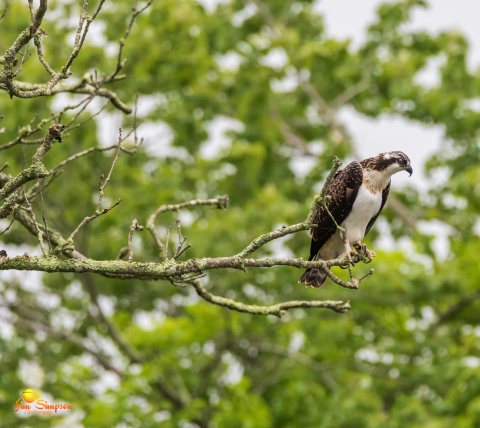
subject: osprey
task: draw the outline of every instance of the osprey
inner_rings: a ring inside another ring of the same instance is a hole
[[[318,211],[314,221],[318,226],[310,231],[312,237],[309,260],[331,260],[351,251],[350,245],[359,246],[362,240],[372,227],[386,203],[390,188],[391,176],[396,173],[402,171],[413,172],[409,159],[403,152],[397,151],[383,153],[359,162],[354,161],[342,170],[337,172],[328,189],[327,194],[329,198],[327,205],[328,211],[322,206]],[[327,275],[323,270],[315,269],[307,269],[300,279],[299,283],[305,282],[305,286],[320,287],[324,284]],[[335,222],[346,230],[346,240],[342,239],[342,234],[336,226]]]

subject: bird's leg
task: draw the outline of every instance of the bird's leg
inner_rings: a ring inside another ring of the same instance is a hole
[[[346,252],[346,256],[348,260],[347,265],[351,281],[354,281],[355,279],[352,272],[351,265],[355,265],[354,264],[352,260],[352,252],[347,235],[346,229],[344,232],[340,232],[341,234],[342,239]]]
[[[340,235],[342,238],[343,245],[345,248],[345,253],[349,262],[352,263],[352,256],[351,251],[352,253],[352,249],[350,246],[350,242],[348,242],[347,231],[345,230],[344,232],[340,231]]]
[[[349,262],[349,264],[353,264],[352,257],[355,253],[354,252],[353,253],[347,236],[347,232],[345,230],[344,232],[340,231],[341,236],[343,244],[344,244],[345,252],[347,258]]]

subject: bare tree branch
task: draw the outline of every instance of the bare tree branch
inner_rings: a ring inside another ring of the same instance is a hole
[[[302,258],[285,258],[269,257],[254,259],[243,259],[237,256],[232,256],[212,258],[201,258],[191,259],[184,262],[177,262],[171,259],[161,263],[151,263],[129,262],[118,260],[100,261],[89,259],[75,259],[63,260],[52,257],[45,259],[34,257],[20,256],[3,261],[0,265],[0,270],[33,270],[47,272],[76,272],[80,273],[89,272],[105,274],[127,275],[132,278],[147,279],[163,279],[176,278],[191,274],[200,274],[207,270],[222,269],[232,269],[243,270],[247,267],[264,268],[270,268],[274,266],[288,266],[303,269],[311,268],[322,269],[334,266],[344,266],[348,260],[344,257],[326,261],[321,260],[315,261],[307,261]],[[339,281],[336,276],[330,273],[332,279],[340,285],[349,288],[358,288],[352,284]],[[353,255],[352,262],[357,263],[363,260],[359,255]]]
[[[132,110],[131,108],[121,101],[117,94],[112,91],[105,88],[98,88],[92,85],[93,83],[89,76],[85,76],[79,83],[68,84],[66,83],[61,83],[51,87],[46,84],[38,84],[19,81],[15,82],[15,89],[19,89],[13,94],[19,98],[32,98],[44,96],[51,96],[60,93],[84,94],[85,95],[98,96],[109,99],[114,106],[126,114],[130,114]],[[0,84],[1,82],[1,74],[0,76]]]
[[[83,7],[78,26],[74,44],[71,54],[65,65],[58,73],[50,66],[44,56],[41,44],[41,36],[47,34],[39,28],[47,9],[47,0],[40,0],[40,6],[34,13],[33,8],[33,2],[29,1],[32,24],[19,35],[13,44],[0,59],[3,68],[0,72],[0,88],[8,92],[10,97],[29,98],[48,96],[63,92],[68,92],[108,98],[114,106],[127,114],[131,113],[131,108],[124,104],[113,91],[100,87],[105,83],[111,83],[119,80],[125,76],[112,75],[96,82],[84,76],[79,83],[71,84],[59,84],[73,74],[70,68],[82,48],[91,24],[100,12],[105,0],[100,0],[95,13],[91,17],[87,15],[88,7],[88,1],[84,0]],[[33,83],[14,81],[14,77],[21,71],[22,66],[26,59],[26,47],[33,37],[36,48],[38,59],[50,76],[50,80],[45,83]],[[16,64],[16,55],[24,49],[19,69],[13,72],[13,68]],[[133,22],[137,15],[143,11],[146,7],[139,10],[134,9],[132,17]]]
[[[45,155],[50,149],[55,140],[61,141],[61,134],[64,130],[64,126],[59,124],[54,124],[48,130],[42,144],[38,149],[32,159],[32,163],[30,167],[23,170],[20,174],[15,177],[10,179],[0,190],[0,199],[6,200],[0,209],[0,218],[4,218],[6,212],[15,200],[14,192],[26,183],[33,180],[46,177],[48,173],[42,162]]]
[[[129,23],[123,37],[119,42],[119,49],[117,57],[117,64],[114,73],[110,76],[108,80],[114,79],[123,68],[125,63],[122,57],[123,53],[123,49],[126,41],[129,36],[134,23],[138,15],[139,15],[149,7],[153,2],[153,0],[148,1],[141,9],[138,9],[138,1],[136,0],[132,9],[133,12]]]
[[[37,232],[37,236],[42,253],[44,257],[48,257],[48,253],[44,245],[43,240],[43,233],[40,229],[40,228],[36,219],[36,217],[31,205],[26,196],[25,195],[25,199],[29,207],[27,211],[29,212],[32,217],[33,223],[34,221],[35,228]]]
[[[208,292],[202,284],[200,280],[196,280],[189,283],[194,286],[194,287],[198,295],[208,302],[240,312],[248,313],[256,315],[273,315],[280,317],[285,314],[288,310],[298,308],[326,308],[334,310],[336,312],[343,313],[351,308],[349,302],[337,301],[291,301],[269,306],[248,305],[231,299],[214,295]]]

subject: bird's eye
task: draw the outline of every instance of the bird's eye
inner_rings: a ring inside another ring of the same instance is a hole
[[[405,160],[402,158],[398,158],[397,161],[399,165],[403,165],[405,164]]]

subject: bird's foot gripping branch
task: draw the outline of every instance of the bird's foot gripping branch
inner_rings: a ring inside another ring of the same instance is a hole
[[[327,188],[341,164],[337,157],[320,195],[314,198],[310,212],[305,221],[264,234],[256,238],[239,253],[233,256],[194,258],[179,262],[178,257],[191,247],[182,235],[180,221],[177,222],[178,242],[177,250],[170,259],[167,251],[170,235],[169,229],[164,244],[159,236],[155,224],[156,217],[161,213],[199,206],[209,206],[222,210],[227,209],[229,204],[228,196],[218,196],[214,198],[193,200],[175,205],[162,205],[148,218],[146,225],[159,252],[159,262],[144,263],[134,261],[132,240],[134,233],[144,230],[134,219],[127,238],[128,246],[121,250],[119,260],[93,260],[76,251],[74,245],[75,232],[83,225],[110,211],[119,201],[109,209],[99,209],[106,185],[110,181],[115,164],[121,151],[121,133],[110,172],[105,180],[101,179],[99,186],[99,202],[94,214],[86,217],[67,239],[63,238],[59,232],[47,225],[46,220],[41,226],[37,221],[30,202],[39,194],[35,186],[27,193],[14,192],[28,181],[42,179],[50,174],[42,164],[43,157],[51,147],[53,142],[60,139],[60,134],[63,129],[62,125],[53,125],[48,131],[42,144],[33,157],[31,166],[15,177],[3,177],[4,184],[0,191],[0,196],[11,209],[5,214],[11,216],[37,237],[44,257],[31,257],[27,255],[10,258],[5,254],[0,261],[0,270],[25,270],[47,272],[95,273],[100,275],[122,279],[165,280],[179,286],[192,285],[199,296],[211,303],[237,311],[255,314],[280,316],[291,308],[327,308],[342,313],[351,308],[349,302],[337,301],[291,301],[269,306],[250,305],[211,294],[204,286],[200,280],[209,270],[228,269],[235,269],[247,272],[247,268],[272,268],[276,266],[288,266],[300,269],[321,269],[334,282],[343,287],[355,289],[362,280],[374,270],[358,280],[352,276],[349,282],[343,281],[330,271],[333,266],[343,267],[348,260],[344,256],[331,260],[317,260],[307,261],[302,258],[266,257],[253,258],[252,254],[269,242],[291,234],[317,227],[312,221],[323,202]],[[359,250],[350,260],[354,263],[364,261],[366,255]],[[46,237],[48,241],[48,251],[42,239]],[[128,254],[128,260],[120,259]]]

